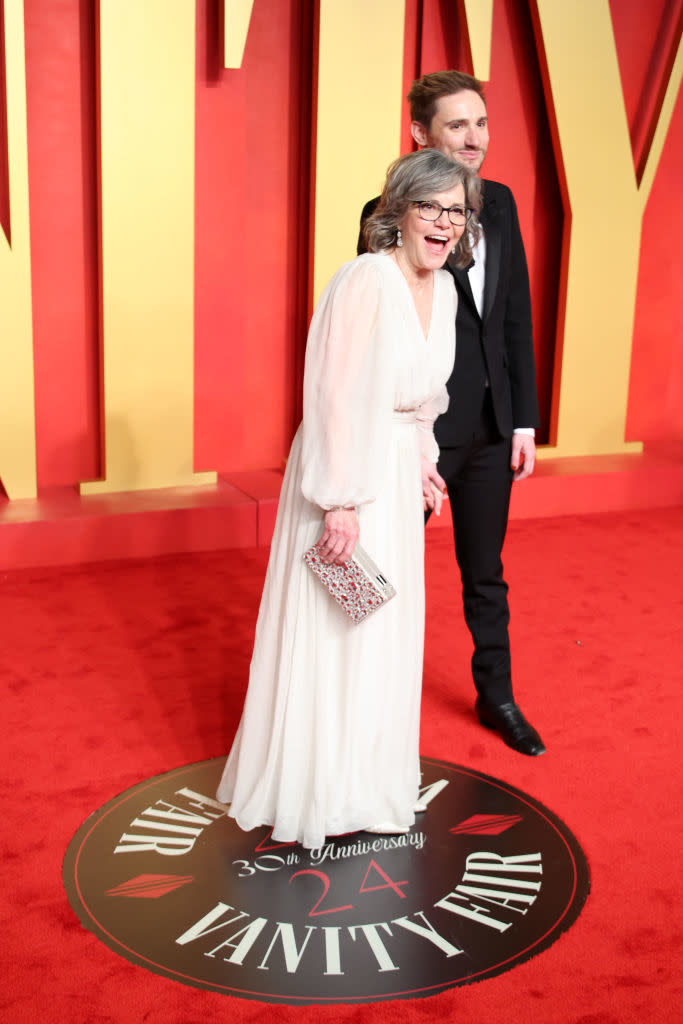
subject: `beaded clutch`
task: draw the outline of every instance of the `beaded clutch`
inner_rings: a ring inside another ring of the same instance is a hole
[[[306,563],[353,622],[360,623],[371,613],[395,596],[395,589],[360,545],[356,544],[352,558],[344,564],[328,564],[321,559],[315,545],[302,555]]]

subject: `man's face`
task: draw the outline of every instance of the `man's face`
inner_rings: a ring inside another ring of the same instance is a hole
[[[471,171],[478,172],[486,154],[489,136],[486,106],[480,96],[472,90],[463,90],[437,100],[437,107],[428,130],[418,122],[412,122],[411,128],[414,139],[422,146],[438,149],[447,156]]]

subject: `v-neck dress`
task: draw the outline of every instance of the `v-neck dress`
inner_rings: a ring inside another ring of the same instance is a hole
[[[340,268],[322,294],[311,321],[305,361],[303,419],[289,453],[257,624],[248,687],[241,721],[217,792],[243,830],[271,824],[273,839],[318,848],[329,837],[388,822],[411,827],[419,784],[419,729],[424,633],[424,529],[420,461],[421,453],[435,463],[439,454],[432,432],[434,418],[448,407],[446,384],[454,364],[456,293],[450,273],[435,270],[430,328],[426,339],[407,282],[389,254],[365,254]],[[351,622],[302,560],[303,553],[320,538],[326,509],[357,506],[361,544],[396,588],[397,596],[358,625]]]

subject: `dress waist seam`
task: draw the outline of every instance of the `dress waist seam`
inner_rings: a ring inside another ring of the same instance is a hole
[[[394,410],[392,418],[394,422],[406,424],[408,425],[417,423],[417,409],[411,410]]]

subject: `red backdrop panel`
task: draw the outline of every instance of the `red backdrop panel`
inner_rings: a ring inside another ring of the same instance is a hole
[[[683,207],[680,190],[683,179],[683,97],[679,96],[650,198],[646,207],[643,225],[632,355],[627,426],[627,439],[648,441],[683,440],[683,303],[681,299],[681,283],[683,279],[683,256],[681,246],[681,233],[683,229]]]
[[[304,348],[306,329],[306,242],[308,235],[312,34],[312,6],[302,0],[280,0],[278,4],[255,2],[242,69],[229,71],[221,67],[220,7],[214,0],[199,0],[198,10],[196,209],[196,469],[236,470],[279,466],[292,438],[296,405],[298,352]]]
[[[637,300],[634,328],[627,428],[627,439],[648,441],[683,439],[683,305],[680,299],[683,264],[679,236],[683,219],[683,205],[680,199],[680,184],[683,179],[683,98],[679,95],[643,221]],[[637,0],[611,0],[611,10],[619,57],[622,83],[636,166],[640,165],[650,142],[677,39],[680,35],[683,4],[680,0],[654,0],[646,5]]]
[[[96,97],[94,5],[72,0],[25,0],[26,74],[35,377],[37,472],[39,486],[72,484],[97,477],[100,468],[96,146]]]

